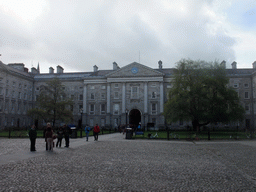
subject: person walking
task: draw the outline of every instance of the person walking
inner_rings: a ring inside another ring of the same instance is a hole
[[[45,134],[45,140],[47,144],[47,147],[48,151],[53,151],[53,131],[51,127],[48,127]]]
[[[37,135],[36,128],[35,130],[35,125],[32,125],[30,130],[29,133],[30,143],[31,143],[30,147],[30,151],[36,151],[35,146]]]
[[[46,138],[47,127],[48,129],[50,127],[52,129],[51,123],[49,122],[48,122],[45,128],[43,133],[43,137]],[[47,141],[45,138],[46,146],[46,151],[48,151],[48,148]]]
[[[65,144],[67,144],[64,146],[68,148],[69,146],[69,135],[71,134],[71,130],[70,127],[65,124],[64,123],[63,128],[65,140]]]
[[[86,137],[86,141],[88,141],[90,129],[91,128],[87,125],[86,124],[85,131]]]
[[[98,135],[100,131],[100,126],[99,128],[98,124],[96,124],[93,129],[94,139],[94,141],[98,141]]]
[[[57,132],[57,140],[56,147],[58,147],[58,144],[60,148],[61,146],[62,141],[64,133],[64,132],[62,127],[59,127],[59,130]]]

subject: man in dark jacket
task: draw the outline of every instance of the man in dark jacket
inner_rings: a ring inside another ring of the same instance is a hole
[[[65,142],[66,146],[64,146],[68,148],[69,146],[69,136],[71,133],[71,128],[65,124],[64,123],[63,128],[65,138]]]
[[[30,151],[37,151],[35,150],[35,146],[37,135],[37,133],[35,129],[35,125],[32,125],[32,126],[29,132],[29,136],[31,143]]]

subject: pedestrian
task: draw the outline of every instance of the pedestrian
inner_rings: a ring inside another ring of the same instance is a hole
[[[29,133],[30,143],[31,143],[30,147],[30,151],[36,151],[35,146],[37,135],[36,128],[35,130],[35,125],[32,125],[30,130]]]
[[[88,123],[85,128],[86,140],[87,142],[89,137],[90,127],[88,125]]]
[[[47,144],[47,147],[48,151],[53,151],[53,131],[51,127],[47,127],[45,135],[45,140]]]
[[[99,124],[96,124],[93,129],[94,139],[94,141],[98,141],[98,135],[100,131],[100,129],[98,125]]]
[[[70,127],[65,124],[64,123],[63,128],[65,140],[65,144],[67,144],[64,146],[68,148],[69,146],[69,135],[71,134],[71,130]]]
[[[47,127],[48,129],[49,127],[52,128],[51,124],[52,123],[48,122],[45,128],[43,133],[43,137],[46,138]],[[46,146],[46,151],[48,151],[48,148],[47,141],[45,138]]]
[[[57,140],[56,147],[58,147],[58,144],[60,148],[61,146],[62,141],[64,133],[64,132],[62,127],[59,127],[59,130],[57,132]]]

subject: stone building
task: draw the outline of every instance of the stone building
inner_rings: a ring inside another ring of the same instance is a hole
[[[58,65],[56,74],[51,66],[48,73],[40,73],[39,65],[37,69],[32,68],[30,73],[24,64],[16,63],[7,65],[0,62],[0,127],[19,126],[27,126],[34,122],[26,115],[27,110],[33,107],[37,97],[40,93],[41,86],[45,85],[46,81],[56,77],[60,79],[67,96],[74,101],[74,105],[69,106],[74,115],[74,121],[68,123],[78,124],[78,120],[82,118],[82,125],[88,124],[92,126],[97,123],[101,126],[108,127],[115,127],[126,124],[135,125],[141,123],[142,127],[149,127],[157,129],[165,128],[165,120],[162,114],[164,110],[164,104],[167,100],[169,91],[172,86],[173,72],[174,68],[163,68],[163,64],[160,60],[156,69],[151,68],[136,62],[127,65],[121,68],[114,61],[112,70],[101,70],[95,65],[92,72],[64,73],[64,69]],[[254,87],[256,79],[255,75],[256,63],[253,63],[253,67],[249,69],[237,69],[237,64],[233,61],[231,69],[226,69],[230,79],[229,85],[236,89],[246,110],[246,116],[245,121],[239,124],[240,127],[254,127],[254,122],[255,92]],[[181,121],[170,126],[176,128],[185,126],[189,123]],[[46,122],[40,122],[39,125],[41,125]],[[237,123],[231,125],[237,127]],[[226,65],[225,61],[221,64]]]

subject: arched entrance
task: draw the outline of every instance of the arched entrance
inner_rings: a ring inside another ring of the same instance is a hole
[[[129,114],[129,121],[130,127],[135,128],[137,128],[139,124],[141,121],[141,114],[139,110],[137,109],[132,109]]]

